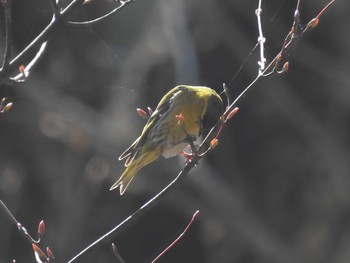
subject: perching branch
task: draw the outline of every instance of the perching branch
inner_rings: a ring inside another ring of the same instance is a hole
[[[184,180],[191,169],[195,166],[195,162],[191,161],[186,163],[185,167],[183,169],[177,176],[173,181],[164,188],[156,195],[143,205],[137,210],[123,221],[105,234],[93,242],[72,258],[66,263],[71,263],[76,261],[79,258],[84,255],[88,252],[94,247],[99,244],[103,241],[106,241],[112,238],[112,234],[115,235],[122,231],[122,227],[126,227],[133,222],[135,222],[140,216],[144,214],[148,211],[154,206],[163,198],[173,190],[174,190],[177,185]]]

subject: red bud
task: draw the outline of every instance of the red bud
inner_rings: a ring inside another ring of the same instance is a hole
[[[230,119],[238,112],[239,108],[237,107],[235,107],[227,116],[225,120],[226,123],[229,119]]]
[[[12,108],[13,104],[14,103],[11,102],[7,103],[5,107],[1,108],[0,106],[0,112],[3,113],[4,113],[8,111]]]
[[[319,20],[318,18],[313,18],[308,24],[305,31],[311,29],[312,29],[318,26]]]
[[[211,140],[210,145],[211,149],[215,149],[213,148],[217,147],[218,143],[218,139],[216,138],[215,138]]]
[[[45,224],[44,220],[41,220],[38,226],[38,232],[39,238],[42,238],[44,236],[45,232]]]
[[[137,108],[136,110],[139,116],[140,116],[144,119],[148,119],[148,115],[143,109]]]
[[[25,68],[25,66],[24,65],[20,65],[19,70],[22,74],[24,74]]]
[[[32,247],[35,253],[36,253],[42,258],[46,258],[46,255],[45,254],[36,244],[32,243]]]
[[[289,62],[285,62],[281,70],[277,72],[280,74],[286,73],[289,69]]]
[[[49,259],[54,260],[55,258],[53,254],[51,249],[48,247],[47,246],[46,251],[47,255]]]

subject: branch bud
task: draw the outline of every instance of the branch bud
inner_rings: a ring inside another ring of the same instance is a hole
[[[308,30],[316,28],[318,26],[319,20],[318,18],[313,18],[307,25],[305,31],[309,31]]]
[[[12,108],[13,104],[14,103],[10,102],[6,104],[5,107],[1,108],[0,109],[0,113],[4,113],[7,112]]]
[[[25,66],[24,65],[20,65],[19,68],[20,74],[21,72],[24,76],[25,72]]]
[[[227,116],[224,122],[225,123],[230,119],[238,112],[239,108],[237,107],[235,107]]]
[[[281,70],[277,72],[280,74],[286,73],[289,69],[289,62],[285,62]]]
[[[51,249],[48,247],[47,246],[46,251],[47,255],[49,259],[54,260],[55,258],[53,254]]]
[[[137,108],[136,110],[139,116],[140,116],[144,119],[148,119],[148,115],[143,109]]]
[[[45,232],[45,224],[44,220],[41,220],[38,226],[38,234],[39,238],[42,238],[44,236]]]
[[[150,117],[153,113],[153,110],[149,107],[147,107]]]
[[[36,244],[32,243],[32,247],[35,253],[39,255],[39,257],[44,258],[46,259],[46,255],[45,254]]]
[[[217,147],[218,143],[218,139],[216,138],[215,138],[211,140],[210,145],[211,149],[213,149]]]

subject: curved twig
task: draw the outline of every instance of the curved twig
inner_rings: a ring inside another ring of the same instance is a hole
[[[70,21],[66,22],[70,25],[75,26],[89,26],[98,23],[114,14],[120,9],[131,2],[131,0],[126,0],[124,1],[119,1],[120,3],[120,5],[108,13],[95,19],[87,21],[78,22],[72,21]]]
[[[40,242],[40,238],[39,236],[38,240],[34,239],[28,232],[26,228],[18,221],[12,213],[1,199],[0,200],[0,207],[4,210],[6,214],[17,227],[19,231],[30,243],[34,243],[36,244]]]

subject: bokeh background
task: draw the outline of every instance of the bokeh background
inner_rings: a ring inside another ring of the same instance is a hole
[[[14,102],[13,110],[0,116],[0,197],[28,230],[35,235],[38,222],[44,218],[47,228],[42,246],[50,245],[58,262],[65,262],[91,242],[120,222],[168,184],[185,165],[181,157],[158,161],[141,171],[124,196],[107,190],[123,171],[123,164],[116,159],[139,134],[145,122],[136,113],[135,108],[155,107],[160,98],[171,88],[178,84],[207,85],[221,92],[223,82],[230,84],[231,98],[237,96],[258,72],[258,53],[253,53],[237,78],[232,79],[254,46],[258,37],[255,11],[259,1],[231,0],[136,0],[109,19],[95,26],[82,28],[61,28],[50,41],[47,51],[27,81],[20,85],[1,87],[0,95],[8,97]],[[182,240],[158,262],[306,263],[321,262],[345,263],[350,261],[350,121],[350,75],[349,67],[350,25],[348,21],[349,1],[337,1],[321,20],[319,27],[301,41],[290,57],[290,69],[287,74],[271,76],[259,81],[240,105],[240,112],[223,130],[218,147],[193,169],[187,179],[151,211],[77,262],[117,262],[111,251],[111,243],[115,242],[125,262],[149,262],[180,234],[195,211],[200,210],[199,216]],[[13,4],[14,52],[20,51],[41,31],[51,18],[49,1],[15,0]],[[263,24],[266,41],[266,56],[269,61],[276,55],[291,25],[296,1],[263,0]],[[0,262],[34,262],[31,246],[17,231],[16,227],[0,210]],[[93,1],[74,13],[72,20],[87,20],[103,14],[114,7],[109,1]],[[306,23],[324,7],[328,1],[305,1],[301,8],[302,22]],[[0,55],[4,50],[3,8],[0,8]]]

